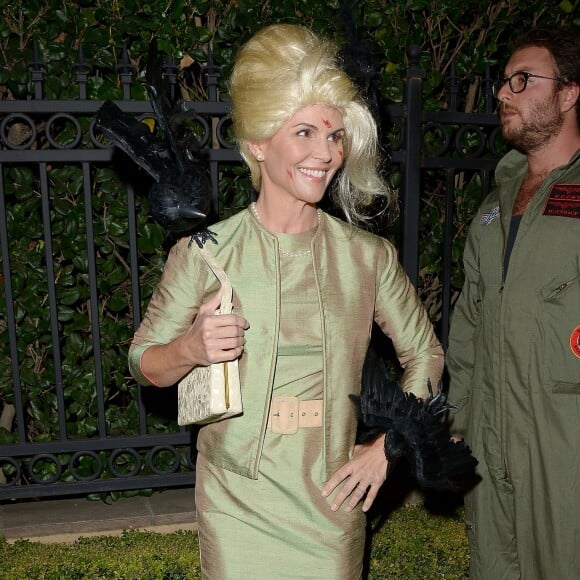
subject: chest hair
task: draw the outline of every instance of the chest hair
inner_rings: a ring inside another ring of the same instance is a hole
[[[525,211],[531,199],[540,187],[548,173],[547,171],[534,175],[526,174],[521,185],[512,211],[512,215],[522,215]]]

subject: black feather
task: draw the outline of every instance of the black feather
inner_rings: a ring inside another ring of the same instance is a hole
[[[429,383],[429,397],[422,401],[410,393],[405,393],[397,382],[389,379],[387,367],[383,359],[370,347],[363,370],[361,397],[352,397],[359,406],[361,423],[357,439],[360,444],[369,441],[386,432],[385,450],[390,469],[404,458],[412,470],[414,476],[421,487],[443,489],[460,489],[473,477],[477,461],[472,455],[469,447],[463,442],[452,442],[447,411],[452,408],[441,389],[434,393]]]
[[[380,84],[381,68],[375,50],[358,25],[354,13],[355,9],[359,9],[363,13],[360,18],[364,18],[365,3],[355,0],[342,0],[339,17],[345,37],[345,42],[341,47],[339,56],[343,67],[345,71],[357,85],[367,105],[377,124],[379,143],[384,154],[388,157],[387,139],[389,123],[387,102],[382,94]]]
[[[147,194],[149,215],[174,238],[192,234],[199,236],[196,241],[213,239],[211,234],[201,233],[207,222],[211,206],[211,189],[207,173],[202,166],[198,147],[183,148],[179,143],[171,119],[178,116],[183,120],[183,115],[177,112],[178,104],[171,105],[161,74],[161,60],[157,52],[157,44],[155,39],[151,42],[147,65],[147,90],[156,121],[156,128],[152,131],[143,122],[124,112],[113,101],[106,101],[96,113],[95,124],[114,146],[126,153],[154,181]]]

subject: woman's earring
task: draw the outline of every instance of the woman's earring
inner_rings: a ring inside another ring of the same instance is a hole
[[[263,161],[263,156],[261,154],[257,154],[256,156],[256,160],[259,162]]]

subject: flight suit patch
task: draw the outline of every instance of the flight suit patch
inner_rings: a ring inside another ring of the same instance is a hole
[[[566,217],[580,219],[580,184],[567,184],[557,183],[552,186],[542,213],[547,216]]]
[[[580,358],[580,325],[578,325],[572,332],[570,336],[570,347],[573,353],[576,357]]]
[[[489,225],[493,221],[500,216],[500,208],[501,207],[497,206],[492,209],[483,213],[480,218],[480,225]]]

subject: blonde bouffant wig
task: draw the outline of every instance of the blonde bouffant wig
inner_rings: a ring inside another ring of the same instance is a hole
[[[242,156],[249,167],[254,188],[259,192],[261,183],[260,165],[250,151],[248,143],[268,140],[301,108],[312,105],[325,105],[334,107],[342,113],[345,130],[345,163],[336,177],[330,194],[351,223],[366,219],[362,210],[378,198],[390,200],[390,190],[380,175],[376,124],[356,86],[337,63],[337,48],[333,43],[319,38],[303,25],[275,24],[261,30],[242,46],[236,60],[230,80],[230,92],[234,135]]]

